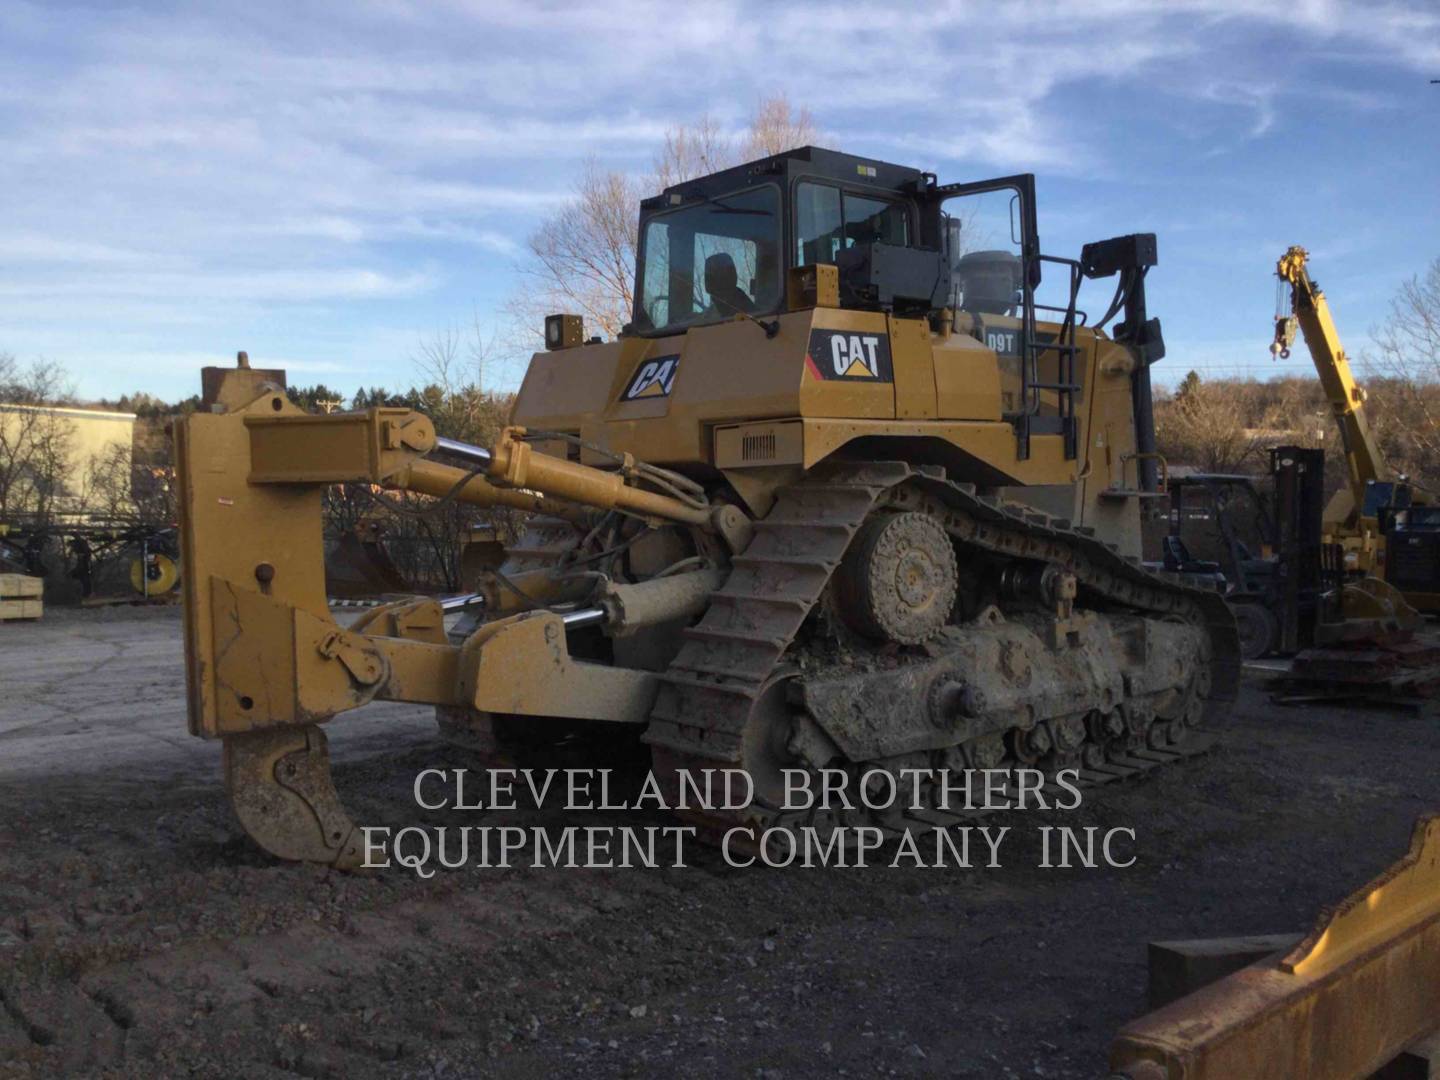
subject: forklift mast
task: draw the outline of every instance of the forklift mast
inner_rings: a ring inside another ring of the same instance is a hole
[[[1318,595],[1323,584],[1322,567],[1325,549],[1322,539],[1322,523],[1324,504],[1324,450],[1282,445],[1270,450],[1270,470],[1274,481],[1275,521],[1277,535],[1279,622],[1278,650],[1287,654],[1297,651],[1306,644],[1304,631],[1307,620],[1302,620],[1302,597]]]

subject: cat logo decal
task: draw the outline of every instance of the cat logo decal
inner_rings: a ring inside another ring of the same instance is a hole
[[[893,381],[889,340],[886,334],[864,333],[836,330],[814,330],[811,334],[806,366],[814,376],[823,380],[855,380],[889,382]]]
[[[676,354],[646,360],[641,363],[622,398],[626,401],[668,397],[671,392],[680,357]]]

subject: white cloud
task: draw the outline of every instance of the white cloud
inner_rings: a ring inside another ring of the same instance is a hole
[[[1203,100],[1239,107],[1250,112],[1252,119],[1245,134],[1247,138],[1258,138],[1273,129],[1276,118],[1275,100],[1277,89],[1273,84],[1259,84],[1221,80],[1214,80],[1202,85],[1198,93]]]
[[[33,232],[0,233],[0,263],[23,264],[67,264],[98,265],[104,267],[152,264],[166,261],[165,253],[117,247]]]
[[[221,299],[233,302],[256,301],[287,302],[319,300],[350,300],[411,295],[433,285],[433,276],[424,272],[395,275],[364,268],[312,270],[264,270],[195,274],[164,272],[146,272],[105,276],[72,276],[61,279],[0,280],[0,298],[43,298],[69,296],[116,298],[129,297],[177,301],[200,299]]]
[[[297,305],[328,304],[335,324],[359,327],[378,301],[413,302],[417,320],[435,320],[427,303],[447,289],[504,289],[495,276],[522,254],[525,233],[562,201],[586,156],[630,172],[643,171],[668,126],[710,110],[726,128],[738,128],[761,96],[780,89],[813,108],[833,144],[943,170],[947,179],[1024,168],[1061,176],[1141,183],[1155,163],[1142,133],[1123,130],[1109,108],[1150,108],[1154,126],[1193,127],[1195,143],[1229,152],[1273,137],[1322,99],[1340,110],[1390,108],[1385,93],[1360,85],[1315,85],[1313,63],[1440,71],[1440,13],[1427,4],[1302,2],[1268,10],[1250,0],[1100,0],[1084,4],[955,1],[912,8],[890,3],[718,3],[678,8],[660,0],[561,5],[487,0],[354,3],[339,13],[264,2],[225,9],[89,8],[83,20],[59,6],[13,1],[0,8],[0,192],[0,316],[41,327],[88,297],[121,334],[196,322],[196,305],[229,305],[236,322],[298,319]]]

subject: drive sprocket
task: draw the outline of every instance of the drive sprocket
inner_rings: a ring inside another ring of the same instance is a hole
[[[954,548],[942,524],[926,513],[912,511],[883,513],[866,522],[853,541],[837,571],[834,587],[839,614],[853,630],[871,639],[909,645],[920,644],[935,634],[948,620],[955,601],[958,577]]]

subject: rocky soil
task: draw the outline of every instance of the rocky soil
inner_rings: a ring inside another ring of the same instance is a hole
[[[400,868],[354,874],[273,862],[233,825],[218,774],[220,748],[185,735],[178,614],[172,609],[49,613],[42,624],[0,624],[0,1076],[403,1077],[796,1077],[823,1076],[1100,1077],[1115,1028],[1145,1010],[1145,942],[1156,939],[1294,931],[1401,854],[1418,814],[1440,808],[1440,731],[1433,716],[1319,708],[1276,708],[1251,679],[1216,751],[1141,781],[1095,793],[1078,812],[1013,815],[1002,869],[732,869],[712,850],[693,849],[684,869],[454,869],[425,881]],[[473,764],[440,744],[426,710],[380,705],[331,725],[336,781],[355,820],[368,824],[667,824],[660,813],[421,812],[410,796],[419,769]],[[1137,864],[1126,869],[1039,869],[1038,825],[1133,827]]]

